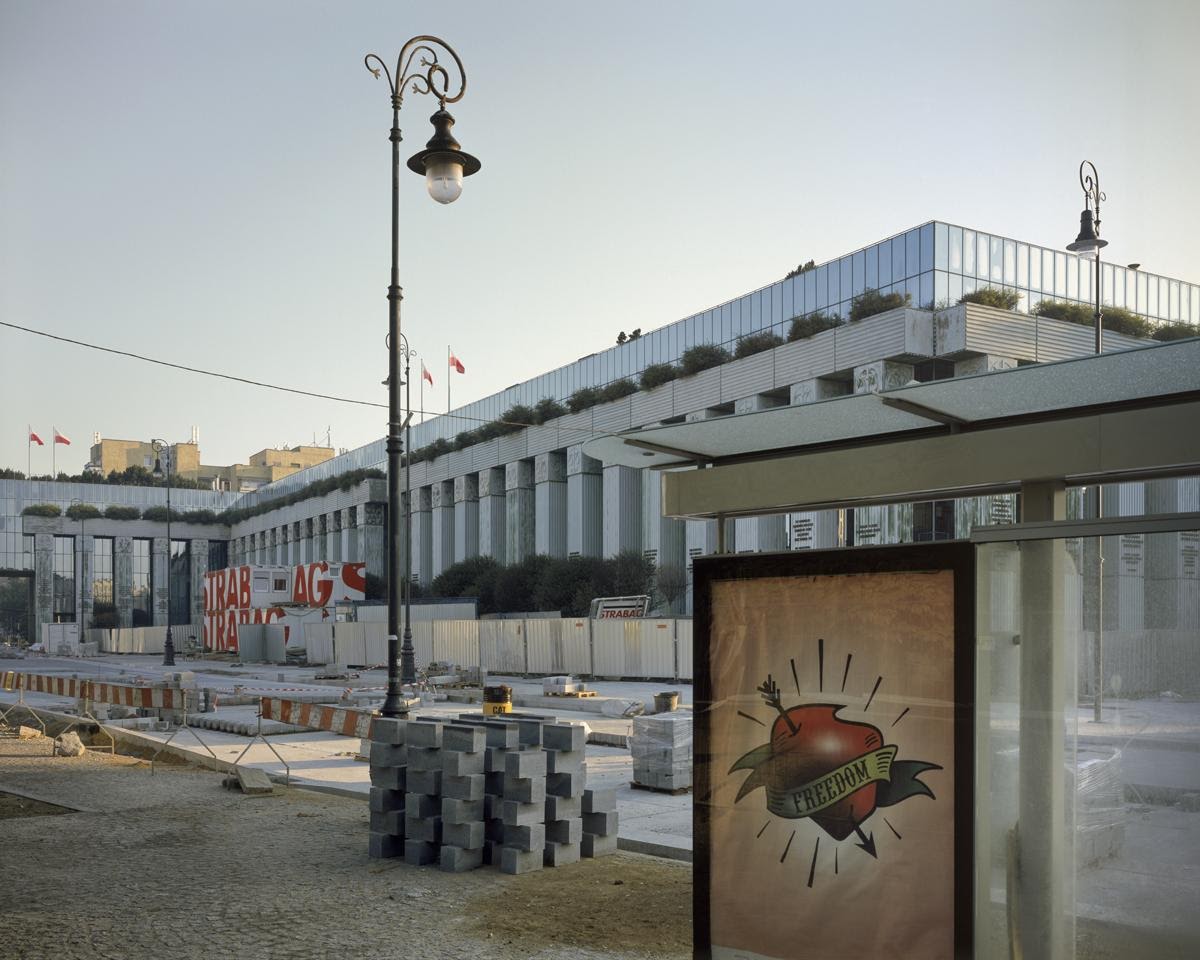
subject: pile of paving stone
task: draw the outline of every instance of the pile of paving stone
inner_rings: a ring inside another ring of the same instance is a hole
[[[690,789],[692,785],[693,739],[692,713],[675,711],[654,715],[633,718],[633,732],[629,743],[633,765],[633,785],[673,793]]]
[[[438,863],[446,871],[460,872],[492,864],[505,873],[518,874],[616,852],[618,822],[615,791],[587,791],[584,758],[586,729],[579,725],[529,719],[495,720],[467,717],[449,722],[376,718],[372,722],[369,855],[375,858],[402,857],[413,865]]]

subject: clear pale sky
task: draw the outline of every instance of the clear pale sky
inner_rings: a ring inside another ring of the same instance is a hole
[[[1100,168],[1108,258],[1196,281],[1200,86],[1193,68],[1200,37],[1200,5],[1187,0],[973,3],[627,2],[254,2],[250,0],[0,0],[0,319],[51,332],[256,379],[385,404],[390,165],[388,90],[361,63],[368,51],[392,61],[408,36],[435,33],[457,48],[469,73],[467,96],[453,108],[459,141],[484,164],[453,206],[433,204],[418,176],[401,172],[403,328],[438,380],[425,406],[444,410],[447,344],[468,368],[453,380],[455,406],[612,344],[619,330],[652,329],[770,282],[809,257],[820,262],[935,217],[1059,248],[1074,238],[1082,205],[1076,170],[1085,157]],[[0,328],[0,464],[25,469],[27,421],[48,440],[53,425],[74,441],[59,449],[58,468],[78,472],[93,436],[185,440],[197,424],[204,463],[230,464],[268,445],[309,443],[330,426],[333,446],[352,448],[384,434],[386,411],[301,398],[155,367]],[[405,158],[429,139],[432,98],[408,96],[401,117]],[[34,472],[50,470],[50,446],[34,453]]]

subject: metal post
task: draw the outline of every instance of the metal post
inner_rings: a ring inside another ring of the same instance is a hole
[[[411,457],[411,390],[410,365],[411,353],[405,341],[405,368],[404,372],[406,400],[405,443],[408,454],[405,460],[405,492],[404,496],[405,530],[404,598],[404,617],[403,640],[401,651],[401,679],[404,684],[414,684],[416,679],[415,659],[411,627],[411,542],[412,524],[410,471]]]
[[[175,655],[171,625],[171,552],[172,548],[171,535],[171,502],[170,497],[172,462],[170,447],[168,445],[164,452],[167,460],[166,475],[167,533],[167,561],[166,565],[167,621],[164,649],[163,666],[175,666]]]

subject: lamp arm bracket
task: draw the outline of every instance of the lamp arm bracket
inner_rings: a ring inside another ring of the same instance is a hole
[[[435,96],[443,108],[448,103],[455,103],[465,95],[466,77],[462,62],[458,55],[445,41],[431,35],[419,35],[408,40],[400,50],[393,73],[377,54],[368,54],[364,59],[365,66],[378,79],[382,72],[387,78],[395,109],[400,109],[406,88],[411,86],[412,93]],[[457,74],[456,92],[452,93],[451,75],[439,60],[439,48],[453,60]]]

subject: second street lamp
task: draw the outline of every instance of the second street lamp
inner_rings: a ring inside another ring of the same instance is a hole
[[[408,168],[426,177],[428,192],[438,203],[452,203],[461,193],[463,178],[479,171],[480,161],[463,151],[450,132],[454,120],[444,107],[461,99],[465,92],[466,80],[461,60],[450,46],[435,36],[420,35],[408,40],[400,50],[393,72],[377,54],[369,54],[363,59],[368,70],[377,78],[385,75],[391,92],[392,124],[388,138],[392,145],[391,272],[388,290],[389,408],[386,444],[388,463],[388,547],[387,552],[388,612],[388,672],[387,693],[381,712],[386,717],[401,716],[401,682],[415,683],[415,663],[410,631],[406,624],[404,648],[401,654],[399,636],[400,599],[396,589],[400,564],[401,508],[400,475],[402,446],[400,408],[401,366],[401,344],[399,262],[399,172],[401,168],[399,114],[407,87],[412,93],[435,96],[440,106],[430,119],[436,131],[424,149],[408,160]],[[439,59],[439,54],[447,55],[457,74],[457,84],[452,92],[451,75]],[[404,534],[407,548],[411,533],[410,523]],[[402,661],[405,676],[399,676]]]
[[[152,439],[151,444],[156,456],[155,463],[152,473],[155,478],[164,477],[163,460],[166,459],[166,523],[167,557],[166,569],[167,620],[162,665],[167,666],[175,666],[175,661],[171,625],[171,510],[170,501],[171,479],[171,467],[170,446],[165,440]]]

